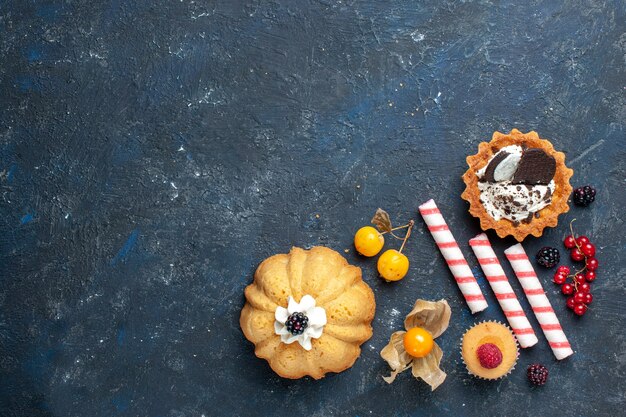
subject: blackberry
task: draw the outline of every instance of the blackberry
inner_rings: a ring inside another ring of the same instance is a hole
[[[540,386],[546,384],[547,380],[549,374],[548,369],[544,366],[540,364],[530,364],[527,370],[527,376],[530,382],[534,385]]]
[[[585,207],[592,203],[595,199],[596,191],[592,186],[586,185],[588,186],[584,186],[576,188],[573,193],[573,200],[576,205],[580,206]]]
[[[308,325],[308,317],[304,313],[300,312],[295,312],[289,316],[285,324],[288,331],[293,335],[298,335],[302,334]]]
[[[543,247],[537,252],[536,257],[537,263],[542,266],[547,268],[551,268],[558,264],[560,260],[559,250],[555,248],[549,247]]]

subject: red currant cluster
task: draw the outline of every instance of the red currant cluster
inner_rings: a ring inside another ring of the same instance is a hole
[[[553,278],[555,284],[561,285],[561,290],[563,294],[569,296],[567,299],[567,307],[573,310],[576,315],[580,316],[584,315],[593,299],[591,292],[591,284],[596,278],[596,271],[598,267],[598,261],[595,257],[596,248],[589,240],[587,236],[580,236],[575,239],[573,233],[566,237],[563,242],[565,247],[570,249],[570,256],[573,261],[578,262],[584,262],[585,266],[571,275],[569,266],[559,266]],[[567,282],[569,277],[573,283]]]

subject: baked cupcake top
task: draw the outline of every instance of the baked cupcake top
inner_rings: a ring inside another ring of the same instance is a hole
[[[563,153],[555,151],[551,143],[542,139],[534,132],[524,134],[514,128],[508,135],[496,131],[491,142],[481,142],[478,154],[467,157],[469,168],[463,176],[466,188],[461,197],[470,202],[470,213],[481,219],[481,227],[484,231],[493,227],[501,238],[512,234],[519,242],[529,234],[540,236],[546,226],[556,226],[558,215],[569,210],[567,200],[571,192],[569,181],[573,171],[565,166],[565,157]]]
[[[481,378],[493,380],[501,378],[510,372],[517,361],[518,355],[518,349],[516,339],[510,330],[504,325],[497,322],[492,322],[488,321],[477,324],[468,330],[463,337],[461,350],[464,363],[471,374]]]

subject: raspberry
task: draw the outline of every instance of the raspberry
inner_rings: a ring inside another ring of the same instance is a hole
[[[548,374],[549,374],[548,369],[544,366],[540,364],[530,364],[527,370],[527,376],[530,382],[534,385],[540,386],[545,384],[547,382]]]
[[[487,343],[480,346],[477,350],[477,355],[481,365],[485,368],[490,369],[495,368],[501,364],[502,360],[502,352],[495,344]]]
[[[285,324],[288,331],[293,335],[297,335],[302,334],[308,325],[308,317],[303,313],[299,312],[295,312],[289,316]]]
[[[575,204],[579,206],[585,207],[592,203],[595,200],[596,190],[592,187],[588,185],[582,187],[576,188],[573,193],[573,199]]]
[[[551,268],[555,266],[560,260],[560,255],[558,249],[549,247],[543,247],[538,251],[536,255],[536,259],[538,264],[547,268]]]

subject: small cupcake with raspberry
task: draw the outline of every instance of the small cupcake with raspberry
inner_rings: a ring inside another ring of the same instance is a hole
[[[463,360],[469,373],[474,376],[484,379],[491,380],[497,380],[509,374],[514,369],[519,354],[517,341],[509,328],[503,324],[493,321],[485,321],[472,327],[464,334],[461,346],[461,352]]]

